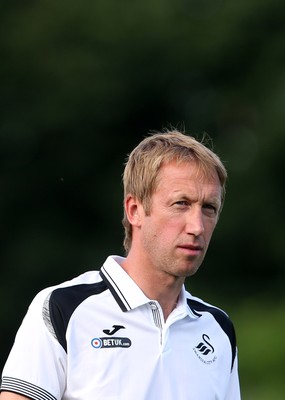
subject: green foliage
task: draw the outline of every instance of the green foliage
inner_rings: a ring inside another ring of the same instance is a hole
[[[235,321],[238,335],[239,355],[239,363],[241,383],[243,390],[243,395],[245,399],[272,400],[281,400],[284,396],[284,368],[283,368],[285,353],[284,339],[285,331],[285,322],[284,317],[285,299],[277,302],[272,302],[268,299],[263,298],[259,299],[248,300],[240,307],[236,313]]]

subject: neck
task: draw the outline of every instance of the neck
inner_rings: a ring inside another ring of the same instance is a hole
[[[156,272],[151,268],[148,269],[144,263],[139,263],[128,256],[122,264],[121,266],[135,282],[149,299],[158,301],[162,309],[165,321],[171,312],[173,311],[177,304],[180,293],[185,279],[176,277],[160,272]],[[139,268],[140,264],[143,267]]]
[[[178,296],[175,301],[174,303],[169,301],[165,304],[163,304],[163,302],[158,300],[159,303],[162,309],[164,317],[165,322],[166,321],[168,317],[171,313],[176,307],[179,299],[179,296]]]

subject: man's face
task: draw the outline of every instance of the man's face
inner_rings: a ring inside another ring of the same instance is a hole
[[[185,277],[193,275],[198,269],[202,262],[218,219],[219,210],[221,206],[221,187],[218,177],[207,178],[198,172],[195,162],[186,162],[179,164],[172,162],[162,166],[159,174],[157,187],[152,197],[150,216],[143,213],[140,229],[142,248],[149,266],[160,274],[164,273],[177,277]]]

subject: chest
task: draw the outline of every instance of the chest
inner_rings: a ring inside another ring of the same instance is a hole
[[[144,310],[134,310],[124,313],[113,310],[93,310],[92,315],[88,312],[79,319],[75,316],[70,322],[67,333],[68,350],[66,367],[67,371],[66,394],[71,398],[88,400],[94,399],[96,392],[96,399],[105,400],[117,399],[130,400],[155,400],[159,399],[168,400],[198,400],[222,399],[230,372],[230,346],[227,339],[219,331],[219,327],[204,320],[191,321],[187,317],[177,321],[170,325],[160,325],[154,318],[153,314]]]

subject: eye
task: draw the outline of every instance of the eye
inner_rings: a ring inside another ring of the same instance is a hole
[[[190,204],[185,200],[181,200],[174,203],[174,204],[178,206],[187,206]]]
[[[209,215],[217,215],[218,210],[217,206],[216,206],[212,204],[205,204],[204,203],[203,208],[207,213]]]

